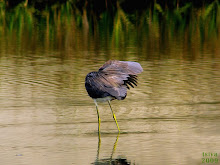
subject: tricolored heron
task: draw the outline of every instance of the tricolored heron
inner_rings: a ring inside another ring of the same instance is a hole
[[[103,102],[108,101],[109,106],[112,112],[113,117],[117,126],[119,133],[120,131],[116,118],[116,117],[111,107],[110,101],[116,99],[118,100],[122,100],[126,98],[127,93],[127,89],[131,89],[128,87],[130,86],[134,88],[134,85],[137,86],[137,74],[141,73],[143,70],[140,64],[136,62],[127,61],[109,60],[96,72],[92,72],[88,73],[85,79],[85,86],[88,93],[91,98],[93,99],[96,106],[98,118],[98,129],[100,132],[100,122],[101,122],[98,109],[98,105],[97,102]]]

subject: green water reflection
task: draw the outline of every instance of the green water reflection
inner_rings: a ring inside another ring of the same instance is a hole
[[[144,60],[154,58],[182,58],[191,60],[199,57],[202,52],[211,52],[219,50],[219,39],[218,35],[220,26],[219,5],[218,1],[214,1],[199,8],[192,5],[192,3],[185,3],[184,6],[178,6],[173,9],[163,7],[159,4],[155,3],[150,7],[140,11],[125,12],[117,1],[117,7],[113,10],[106,10],[100,13],[89,10],[86,7],[78,8],[69,1],[61,5],[56,4],[47,9],[40,11],[31,6],[25,6],[23,3],[7,11],[5,5],[1,2],[0,25],[1,47],[7,47],[9,52],[13,47],[17,52],[24,55],[26,50],[33,52],[55,50],[60,51],[64,51],[62,55],[63,58],[67,57],[71,51],[95,51],[95,56],[102,57],[102,51],[109,51],[109,57],[105,59],[111,58],[113,53],[115,58],[125,58],[131,55],[133,51],[138,51],[138,58]],[[82,54],[76,53],[73,57],[82,58]],[[217,54],[213,52],[213,57]],[[91,54],[87,56],[91,59]]]
[[[220,94],[220,41],[219,32],[220,28],[219,1],[210,1],[198,6],[192,1],[170,4],[164,4],[159,1],[152,2],[138,10],[130,10],[123,1],[114,1],[113,7],[105,7],[100,10],[93,10],[89,0],[87,6],[83,5],[79,6],[73,1],[48,6],[40,10],[25,1],[13,7],[8,7],[6,3],[0,1],[0,141],[1,139],[0,150],[1,164],[56,164],[94,164],[128,162],[135,164],[202,164],[203,152],[219,153],[220,139]],[[139,83],[137,87],[129,91],[126,99],[122,101],[112,101],[112,107],[116,115],[122,133],[117,137],[117,131],[108,104],[100,104],[101,130],[101,142],[99,142],[97,130],[97,118],[95,106],[85,91],[84,80],[87,73],[98,69],[103,63],[110,59],[138,61],[145,71],[139,76]]]

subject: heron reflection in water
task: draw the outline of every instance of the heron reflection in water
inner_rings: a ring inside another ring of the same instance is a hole
[[[98,142],[97,156],[95,162],[94,162],[91,164],[98,165],[117,165],[115,164],[120,165],[129,165],[132,163],[128,161],[125,156],[122,156],[121,154],[117,156],[114,156],[118,140],[119,136],[120,133],[119,132],[116,138],[115,143],[114,143],[112,151],[109,157],[105,156],[105,158],[100,159],[99,155],[100,153],[100,147],[101,143],[100,138]],[[109,143],[108,144],[109,146]],[[106,150],[105,151],[106,153]],[[115,157],[117,158],[114,158]]]
[[[99,114],[98,106],[97,102],[105,102],[107,101],[112,112],[112,114],[118,129],[118,132],[120,132],[120,129],[115,115],[113,111],[111,106],[110,101],[117,99],[118,100],[123,100],[126,98],[127,94],[127,89],[130,89],[130,87],[134,88],[134,86],[137,86],[137,74],[141,73],[143,70],[140,64],[136,62],[127,61],[109,60],[96,72],[92,72],[88,73],[85,79],[85,86],[88,93],[91,98],[93,99],[96,106],[98,119],[98,131],[100,134],[100,122],[101,122]]]

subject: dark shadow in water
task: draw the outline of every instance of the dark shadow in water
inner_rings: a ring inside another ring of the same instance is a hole
[[[115,152],[117,145],[117,144],[119,137],[120,133],[118,133],[114,144],[113,147],[112,152],[109,158],[101,159],[99,159],[100,150],[101,146],[101,139],[100,132],[98,132],[98,142],[97,157],[95,162],[91,164],[100,165],[117,165],[115,164],[120,165],[130,165],[130,161],[129,163],[126,158],[121,158],[119,155],[118,158],[114,159],[113,156]]]

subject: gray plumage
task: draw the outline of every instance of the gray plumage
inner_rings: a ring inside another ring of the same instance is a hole
[[[127,94],[127,89],[131,89],[128,87],[132,87],[137,86],[137,74],[141,73],[143,70],[140,64],[136,62],[126,61],[109,60],[96,72],[90,72],[86,77],[85,82],[85,86],[88,93],[90,97],[94,99],[105,98],[107,97],[111,100],[116,99],[121,100],[125,99],[125,98]]]

